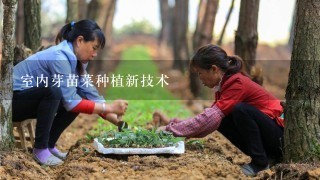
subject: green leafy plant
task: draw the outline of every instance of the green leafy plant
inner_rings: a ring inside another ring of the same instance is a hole
[[[191,148],[191,149],[195,149],[200,150],[204,149],[205,145],[204,147],[204,140],[191,140],[189,141],[185,144]]]
[[[173,146],[178,142],[184,140],[184,138],[176,137],[173,136],[172,133],[162,131],[158,132],[157,133],[155,129],[152,130],[138,129],[135,131],[133,131],[129,129],[125,129],[121,132],[112,131],[108,131],[104,133],[99,137],[98,136],[98,141],[104,145],[105,147],[114,148],[127,148],[131,147],[136,148],[157,148]]]

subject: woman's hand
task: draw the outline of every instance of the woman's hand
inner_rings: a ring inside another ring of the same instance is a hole
[[[166,131],[166,126],[162,126],[158,128],[157,128],[156,132],[165,131]]]
[[[109,113],[105,115],[105,120],[107,120],[117,122],[118,121],[118,117],[117,114],[113,113]]]
[[[126,122],[122,121],[121,116],[116,115],[118,114],[113,113],[109,113],[104,116],[102,117],[106,120],[112,123],[117,126],[118,126],[119,133],[121,131],[123,130],[121,129],[128,128],[128,124]]]
[[[117,114],[113,113],[109,113],[107,114],[101,114],[100,116],[104,119],[108,121],[117,126],[119,122]]]
[[[128,102],[125,100],[116,100],[111,104],[109,106],[109,110],[107,110],[107,112],[114,113],[118,115],[123,115],[126,111],[128,106]]]
[[[153,114],[153,119],[152,123],[154,127],[159,127],[164,125],[168,125],[170,121],[170,119],[164,115],[164,114],[159,111],[155,111]]]

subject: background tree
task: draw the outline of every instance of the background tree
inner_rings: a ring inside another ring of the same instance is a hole
[[[213,32],[215,19],[217,12],[218,8],[219,0],[201,0],[199,7],[198,18],[197,24],[195,32],[193,36],[193,48],[194,52],[198,50],[199,48],[203,46],[211,43],[213,38]],[[205,7],[203,15],[201,11],[203,11],[203,7]]]
[[[24,43],[24,0],[18,0],[17,14],[16,17],[16,29],[15,27],[16,31],[15,35],[16,37],[16,44],[18,45]]]
[[[221,32],[220,37],[217,43],[220,47],[221,46],[223,39],[225,31],[229,21],[234,8],[234,6],[235,0],[232,0],[228,13],[226,19],[225,23]]]
[[[13,145],[12,122],[12,98],[13,94],[12,89],[13,59],[14,55],[15,33],[15,20],[17,0],[2,0],[4,6],[3,21],[3,47],[2,51],[3,55],[2,59],[0,62],[1,66],[0,73],[0,151],[4,150],[8,150],[12,149]]]
[[[78,18],[79,20],[87,18],[87,10],[88,6],[86,0],[79,0],[78,7]]]
[[[187,63],[189,59],[189,53],[187,37],[188,29],[188,20],[189,0],[175,0],[174,16],[173,25],[173,52],[174,56],[173,69],[177,69],[182,71],[183,73],[187,65]]]
[[[102,8],[101,12],[99,13],[99,17],[97,20],[97,22],[102,29],[106,37],[106,49],[104,49],[104,53],[105,52],[110,48],[112,41],[113,19],[114,20],[115,11],[117,0],[110,0],[106,1],[103,1]],[[104,56],[100,56],[102,60],[102,58]]]
[[[203,46],[211,43],[213,39],[213,32],[215,20],[218,9],[219,0],[201,0],[199,5],[198,16],[197,22],[196,29],[193,36],[193,51],[196,52],[199,48]],[[190,72],[189,76],[190,84],[190,89],[195,98],[200,96],[201,88],[201,84],[200,79],[199,79],[197,74],[193,72]]]
[[[297,0],[297,22],[295,26],[295,34],[288,85],[286,92],[286,100],[287,104],[285,113],[287,121],[285,121],[284,153],[285,151],[284,157],[287,162],[295,161],[296,162],[315,161],[319,162],[320,158],[320,125],[320,98],[319,94],[320,80],[320,16],[319,12],[320,6],[320,0],[311,0],[309,1]]]
[[[115,0],[107,0],[109,1],[101,0],[93,0],[89,3],[88,8],[88,18],[95,20],[105,34],[106,40],[105,48],[101,51],[99,53],[97,59],[98,60],[93,63],[95,64],[91,64],[90,71],[93,72],[98,72],[102,70],[106,62],[102,60],[104,60],[108,54],[108,50],[110,49],[112,42],[113,20],[114,18],[116,5],[117,1]]]
[[[110,0],[106,1],[102,0],[91,0],[91,1],[88,6],[87,17],[96,21],[97,23],[101,28],[105,34],[106,38],[106,46],[105,50],[109,48],[111,44],[112,40],[112,27],[115,11],[116,4],[117,0]]]
[[[203,21],[206,10],[207,0],[200,0],[198,8],[197,19],[196,24],[196,28],[195,32],[199,31],[200,30],[196,30],[200,27],[201,27],[202,21]]]
[[[161,25],[162,25],[161,28],[159,35],[159,51],[161,56],[162,56],[168,53],[169,46],[170,42],[170,33],[172,17],[172,13],[168,0],[159,0],[160,7]]]
[[[235,41],[235,54],[240,56],[245,62],[246,66],[246,70],[250,73],[251,69],[251,67],[255,65],[256,54],[256,50],[258,42],[258,37],[257,26],[258,20],[259,4],[260,0],[241,0],[238,28],[236,32]]]
[[[78,21],[79,15],[78,8],[79,10],[79,1],[77,0],[67,0],[67,12],[66,23],[71,23],[69,22],[76,21],[74,22]]]
[[[88,5],[87,8],[87,18],[94,20],[96,20],[98,16],[98,12],[99,13],[102,2],[102,0],[91,0]]]
[[[106,26],[105,25],[110,21],[110,17],[113,17],[114,15],[116,0],[91,0],[89,4],[88,5],[87,14],[87,18],[95,20],[100,27],[104,29],[105,29]]]
[[[25,46],[29,47],[34,53],[41,45],[41,1],[39,0],[25,0],[24,3],[24,9],[25,23],[24,28],[25,34],[24,38]]]

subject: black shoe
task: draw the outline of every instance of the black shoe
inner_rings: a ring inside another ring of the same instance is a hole
[[[269,169],[269,165],[268,165],[265,167],[258,166],[253,164],[254,163],[250,163],[248,164],[242,165],[241,168],[242,171],[245,175],[250,176],[256,176],[258,172]]]

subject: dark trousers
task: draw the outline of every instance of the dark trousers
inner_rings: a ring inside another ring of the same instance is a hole
[[[78,113],[75,113],[66,111],[62,104],[62,94],[60,88],[56,87],[35,87],[21,91],[14,91],[13,96],[12,109],[13,107],[13,115],[12,119],[17,122],[22,121],[29,118],[37,118],[35,137],[35,141],[34,148],[53,148],[63,131],[71,124],[73,120],[77,117]]]
[[[259,166],[265,167],[268,163],[268,158],[272,158],[278,160],[282,157],[282,152],[281,147],[283,147],[283,128],[276,124],[275,120],[270,118],[255,107],[248,105],[244,103],[238,103],[234,108],[231,114],[230,114],[223,119],[218,130],[221,133],[230,141],[243,152],[252,158],[252,163]]]

